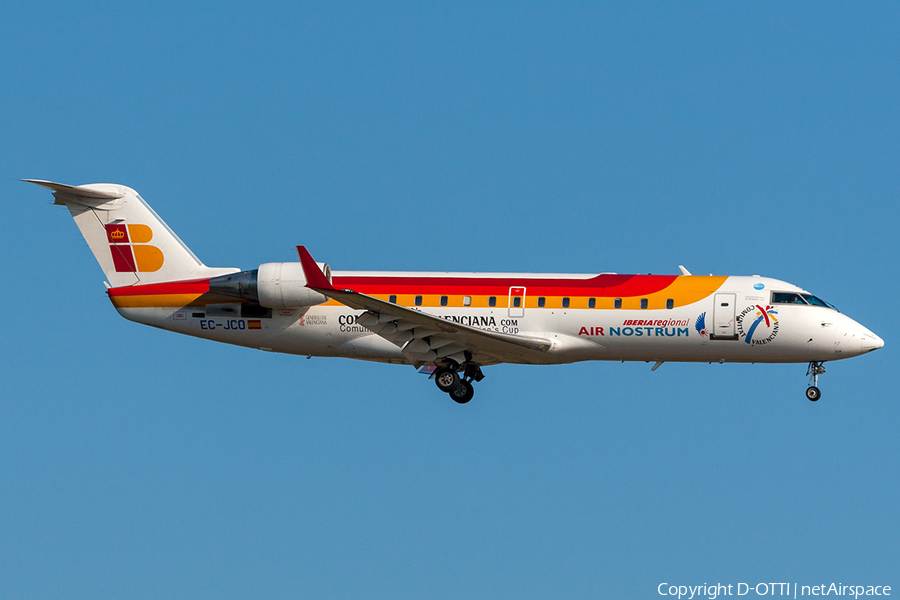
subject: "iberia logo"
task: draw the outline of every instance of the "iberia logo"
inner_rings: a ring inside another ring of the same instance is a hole
[[[772,341],[778,333],[779,325],[777,317],[777,310],[772,306],[753,305],[745,309],[737,316],[736,321],[739,333],[746,343],[752,345],[763,345]]]
[[[139,224],[110,224],[105,226],[116,272],[154,272],[159,270],[164,262],[164,255],[158,247],[148,244],[154,235],[150,226]]]

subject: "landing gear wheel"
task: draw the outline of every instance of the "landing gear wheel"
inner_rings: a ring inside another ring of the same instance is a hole
[[[470,382],[460,380],[458,385],[455,390],[449,392],[450,397],[458,404],[464,404],[470,401],[474,395],[474,389]]]
[[[440,390],[447,393],[451,393],[459,387],[461,381],[458,374],[454,371],[445,367],[443,367],[436,370],[434,374],[434,379],[437,386]]]
[[[818,401],[821,397],[821,391],[815,386],[809,386],[806,391],[806,396],[809,400],[813,402]]]

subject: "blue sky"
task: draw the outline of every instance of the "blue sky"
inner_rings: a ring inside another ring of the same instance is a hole
[[[0,408],[0,596],[7,598],[542,598],[657,597],[656,585],[785,581],[900,586],[898,404],[894,382],[900,173],[900,54],[895,30],[900,11],[894,3],[733,6],[720,3],[532,4],[195,3],[37,3],[6,8],[0,27],[0,191],[6,212],[0,236],[7,294]],[[183,337],[124,321],[103,296],[102,274],[70,218],[46,192],[16,179],[122,183],[137,189],[205,263],[249,269],[268,261],[294,260],[297,243],[337,269],[676,273],[680,263],[697,273],[769,275],[795,283],[826,299],[886,339],[884,350],[827,366],[820,403],[805,401],[805,365],[663,365],[596,363],[551,367],[491,366],[472,404],[457,407],[410,367],[275,355]]]

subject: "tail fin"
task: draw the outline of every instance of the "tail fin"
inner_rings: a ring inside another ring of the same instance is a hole
[[[55,204],[66,205],[112,287],[211,277],[233,272],[238,269],[209,268],[204,265],[133,189],[118,184],[94,184],[74,186],[39,180],[22,180],[54,190]]]

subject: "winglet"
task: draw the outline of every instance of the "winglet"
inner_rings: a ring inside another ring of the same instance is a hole
[[[683,275],[688,276],[693,275],[682,265],[678,265],[678,266],[681,271]]]
[[[336,289],[333,287],[308,251],[304,246],[297,246],[297,249],[302,267],[307,281],[307,287],[315,289],[326,290],[332,290]]]

